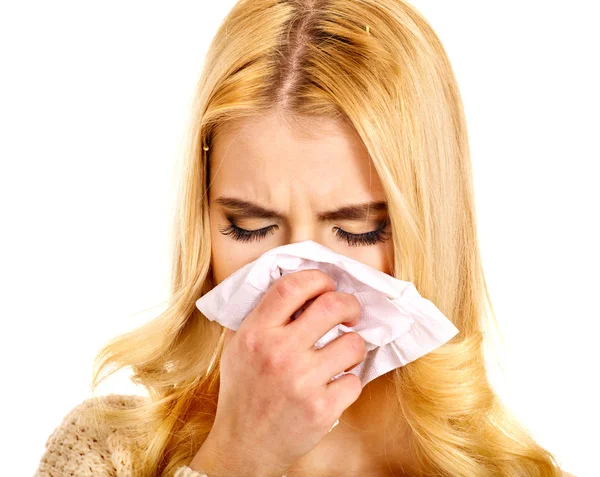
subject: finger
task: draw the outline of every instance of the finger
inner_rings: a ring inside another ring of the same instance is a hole
[[[337,325],[343,323],[347,326],[355,326],[358,322],[361,311],[361,305],[357,298],[353,295],[342,292],[327,292],[316,298],[314,302],[291,323],[286,326],[290,333],[300,344],[306,348],[312,348],[315,342],[325,335],[326,333]]]
[[[312,373],[319,378],[315,380],[326,385],[335,376],[344,371],[348,371],[365,360],[367,354],[367,350],[365,341],[357,332],[348,332],[330,342],[322,348],[314,352],[314,364],[312,368]]]
[[[337,412],[334,414],[339,416],[352,404],[358,399],[363,389],[361,381],[357,376],[351,373],[349,373],[341,376],[330,382],[326,387],[328,393],[333,396],[336,401]]]
[[[277,279],[269,288],[259,303],[242,323],[245,326],[253,326],[257,325],[262,328],[270,328],[289,323],[291,315],[307,301],[324,293],[335,289],[336,284],[334,280],[324,272],[318,269],[308,269],[290,273]]]

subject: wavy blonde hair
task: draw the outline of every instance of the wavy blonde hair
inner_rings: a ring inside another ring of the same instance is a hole
[[[151,397],[146,404],[128,409],[97,408],[97,420],[134,433],[136,445],[133,451],[134,476],[171,476],[179,466],[189,464],[211,429],[217,407],[219,369],[224,327],[202,316],[194,302],[214,286],[210,276],[211,244],[207,197],[210,147],[222,122],[278,111],[296,127],[293,117],[337,119],[352,126],[365,144],[385,190],[394,240],[394,277],[414,283],[422,296],[432,301],[461,331],[447,344],[392,373],[398,400],[396,412],[408,423],[414,437],[411,449],[427,475],[476,477],[561,476],[555,457],[539,445],[500,402],[487,378],[483,352],[484,317],[494,315],[481,264],[476,231],[474,199],[468,137],[462,102],[450,62],[436,34],[415,8],[399,0],[240,0],[225,18],[211,44],[197,89],[186,149],[178,176],[176,209],[173,216],[171,293],[167,309],[152,321],[107,343],[97,355],[92,380],[92,392],[108,376],[129,365],[133,371],[132,381],[147,388]]]

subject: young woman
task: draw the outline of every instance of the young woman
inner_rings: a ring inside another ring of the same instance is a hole
[[[117,395],[91,398],[74,409],[50,438],[37,475],[196,476],[380,476],[547,477],[563,475],[553,455],[536,443],[502,406],[487,379],[482,346],[483,319],[492,315],[478,248],[467,129],[460,95],[447,55],[431,27],[413,7],[399,0],[240,0],[225,19],[211,45],[197,92],[188,153],[182,165],[173,245],[172,296],[167,310],[150,323],[109,343],[99,354],[93,381],[93,389],[108,375],[131,365],[136,383],[146,386],[151,398]],[[197,299],[234,272],[273,247],[310,239],[402,280],[413,282],[422,296],[432,301],[461,330],[451,341],[427,355],[374,380],[362,389],[356,376],[348,374],[330,383],[331,377],[360,363],[365,357],[364,341],[357,333],[347,333],[318,351],[312,344],[338,323],[355,324],[361,308],[354,296],[335,291],[331,278],[319,270],[297,272],[278,279],[235,333],[206,318],[194,307]],[[290,316],[312,297],[317,299],[292,323]],[[340,424],[327,432],[338,417]]]

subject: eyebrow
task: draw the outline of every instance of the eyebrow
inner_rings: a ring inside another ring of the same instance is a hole
[[[372,212],[387,212],[387,201],[372,201],[363,203],[346,205],[333,210],[318,213],[317,216],[319,221],[323,222],[340,220],[345,221],[356,221],[368,219]],[[279,211],[273,209],[269,209],[259,204],[236,197],[226,196],[221,196],[215,200],[215,202],[231,210],[250,218],[272,219],[285,220],[285,214]]]

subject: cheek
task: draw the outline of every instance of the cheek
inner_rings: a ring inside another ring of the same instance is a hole
[[[364,257],[363,262],[393,277],[394,261],[394,251],[392,239],[390,239],[386,242],[370,248],[370,250],[365,250],[366,255]]]
[[[211,261],[212,277],[214,285],[216,286],[233,273],[257,258],[256,254],[260,255],[261,252],[257,252],[253,251],[252,247],[244,246],[244,244],[239,245],[230,238],[219,231],[216,223],[212,221],[211,230]]]
[[[237,262],[234,251],[232,251],[232,247],[227,247],[226,238],[218,230],[216,226],[211,226],[211,265],[213,281],[214,285],[217,285],[235,271],[236,263]]]

